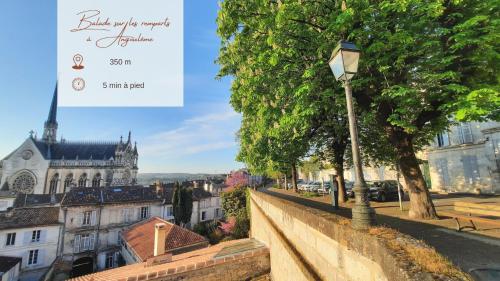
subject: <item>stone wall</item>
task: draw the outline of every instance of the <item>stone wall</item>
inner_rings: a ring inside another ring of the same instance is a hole
[[[262,250],[251,253],[247,256],[233,256],[209,261],[196,264],[187,265],[170,271],[152,273],[147,279],[140,279],[141,275],[137,277],[137,280],[175,281],[179,280],[202,281],[232,281],[249,280],[267,274],[269,271],[270,263],[268,250]]]
[[[362,232],[351,229],[350,220],[328,213],[300,205],[259,192],[251,191],[251,237],[262,242],[268,247],[270,252],[272,280],[278,281],[283,280],[289,281],[298,280],[358,280],[363,281],[402,280],[433,280],[432,276],[405,256],[403,251],[398,252],[388,246],[388,242],[369,231]],[[401,241],[417,242],[406,237],[401,237]]]

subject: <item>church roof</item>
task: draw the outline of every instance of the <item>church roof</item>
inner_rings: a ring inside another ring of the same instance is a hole
[[[58,89],[56,84],[56,87],[54,91],[52,102],[47,121],[47,123],[53,124],[57,124],[57,111],[58,93]]]
[[[108,160],[115,157],[115,152],[119,144],[120,143],[113,143],[69,142],[62,142],[51,144],[49,144],[43,141],[35,140],[34,142],[36,146],[43,155],[45,159],[56,160],[63,160],[61,159],[70,160],[87,160],[91,159],[98,160]]]

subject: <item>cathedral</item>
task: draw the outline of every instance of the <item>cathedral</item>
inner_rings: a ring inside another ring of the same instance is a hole
[[[41,139],[32,133],[18,148],[0,161],[0,190],[28,194],[48,194],[65,193],[74,187],[94,187],[135,185],[137,180],[138,165],[138,157],[137,144],[132,144],[130,132],[126,141],[122,138],[117,142],[77,142],[67,141],[63,139],[57,140],[58,123],[57,118],[57,87],[56,87],[47,120],[44,125],[44,132]]]

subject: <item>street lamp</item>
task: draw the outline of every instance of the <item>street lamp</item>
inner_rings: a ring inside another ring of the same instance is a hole
[[[355,205],[352,211],[352,226],[356,229],[366,229],[375,223],[375,212],[370,206],[368,195],[368,189],[363,174],[359,147],[356,118],[353,105],[352,94],[352,89],[350,81],[357,72],[360,54],[360,50],[352,43],[344,41],[340,41],[338,45],[333,52],[329,64],[334,75],[337,81],[342,81],[346,94],[350,134],[351,138],[352,153],[355,175],[355,181],[353,189],[355,193]]]

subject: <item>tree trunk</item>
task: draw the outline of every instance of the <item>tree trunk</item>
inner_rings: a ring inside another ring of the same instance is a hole
[[[285,184],[284,189],[287,190],[288,190],[288,179],[286,174],[285,173],[284,180],[284,186]]]
[[[336,165],[335,168],[336,174],[337,172],[337,178],[336,176],[338,187],[338,199],[339,203],[343,203],[347,202],[347,195],[345,185],[345,181],[343,173],[344,173],[343,166],[343,162],[341,167],[340,167]]]
[[[297,181],[297,172],[296,165],[294,162],[292,165],[292,185],[294,192],[298,192]]]
[[[398,153],[398,162],[409,192],[410,202],[409,217],[417,219],[436,219],[437,215],[429,192],[415,154],[411,136],[403,132],[397,133],[392,132],[390,139],[395,146]]]

